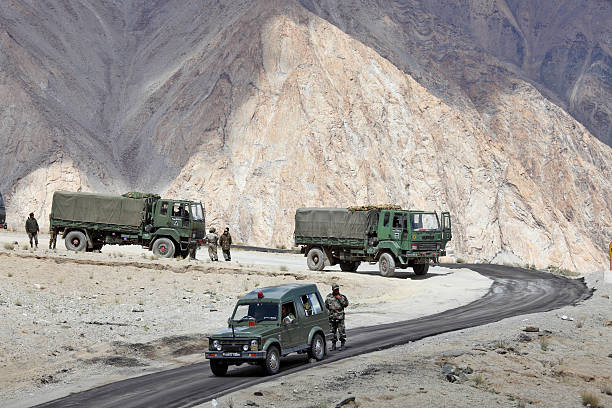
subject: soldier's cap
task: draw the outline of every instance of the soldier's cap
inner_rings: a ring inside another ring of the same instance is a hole
[[[229,227],[227,227],[226,226],[225,231],[229,231]]]
[[[335,283],[332,285],[332,290],[339,289],[339,285]]]
[[[28,215],[30,216],[34,216],[34,213],[32,212]]]

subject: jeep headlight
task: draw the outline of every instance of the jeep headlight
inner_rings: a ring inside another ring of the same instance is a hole
[[[211,349],[218,350],[216,351],[221,351],[222,349],[222,347],[219,341],[220,340],[213,340],[211,345]]]
[[[258,349],[258,340],[254,339],[255,340],[251,340],[250,345],[251,351],[257,351]]]
[[[245,346],[244,344],[242,348],[243,350],[244,351],[248,351],[249,349],[249,347],[246,343]]]

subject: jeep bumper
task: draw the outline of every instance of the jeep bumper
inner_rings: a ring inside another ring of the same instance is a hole
[[[205,351],[205,359],[225,359],[246,360],[261,360],[266,358],[266,351],[242,351],[238,352],[216,351]]]

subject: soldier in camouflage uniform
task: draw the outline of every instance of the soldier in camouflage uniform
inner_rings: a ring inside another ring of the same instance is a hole
[[[34,249],[34,247],[38,248],[38,239],[39,227],[37,221],[34,217],[34,213],[30,213],[26,221],[25,225],[25,229],[28,236],[29,237],[30,247]]]
[[[218,261],[218,253],[217,248],[219,236],[218,235],[215,231],[216,231],[214,227],[211,227],[208,234],[205,236],[205,240],[208,246],[208,250],[210,258],[213,261]]]
[[[346,341],[345,324],[345,315],[344,310],[349,304],[348,300],[345,295],[340,294],[339,285],[333,283],[332,288],[332,293],[328,294],[325,301],[325,305],[329,312],[329,316],[332,335],[333,333],[332,346],[332,350],[336,350],[336,343],[339,337],[341,343],[340,350],[343,350]]]
[[[222,250],[225,261],[231,261],[231,257],[230,250],[232,242],[232,238],[229,232],[229,227],[226,227],[224,233],[220,236],[219,240],[219,244],[221,245]]]

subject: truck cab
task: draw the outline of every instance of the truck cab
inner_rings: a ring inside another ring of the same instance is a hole
[[[179,252],[186,256],[189,249],[195,245],[200,245],[205,235],[205,218],[202,204],[198,202],[180,200],[160,199],[153,203],[151,211],[151,217],[145,228],[151,243],[151,248],[154,253],[163,257],[172,257],[175,253]]]
[[[290,284],[257,289],[250,292],[238,301],[232,315],[228,320],[228,328],[218,332],[209,337],[209,350],[205,352],[205,357],[210,360],[210,367],[215,376],[225,376],[229,366],[242,364],[261,365],[267,374],[275,374],[279,371],[281,358],[291,353],[308,353],[310,357],[318,361],[323,359],[326,353],[326,339],[330,336],[329,316],[322,297],[315,284]]]

